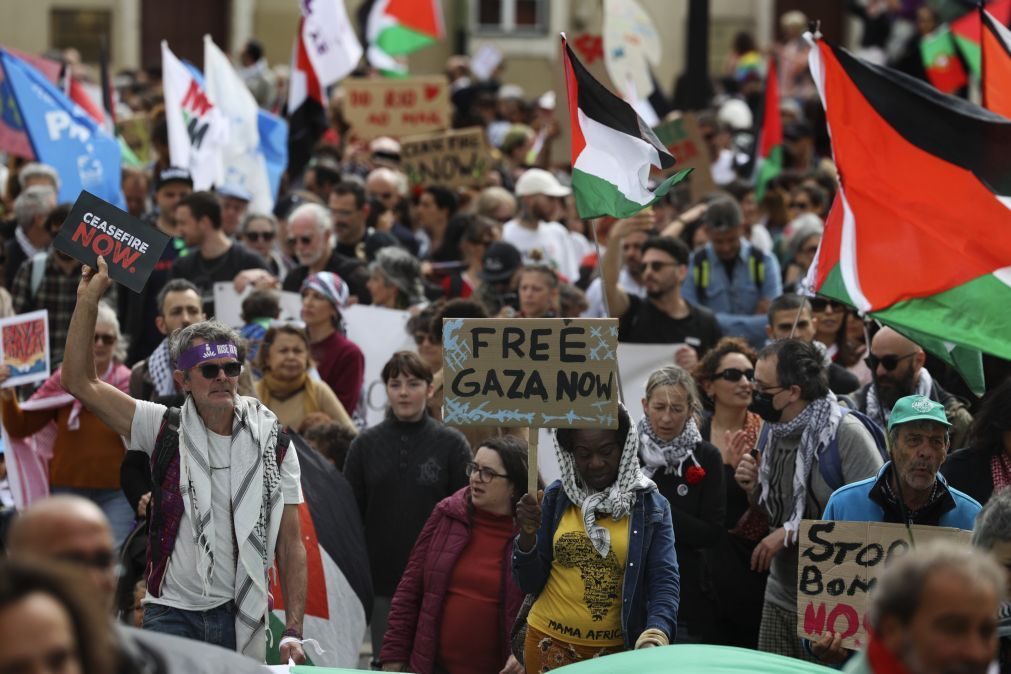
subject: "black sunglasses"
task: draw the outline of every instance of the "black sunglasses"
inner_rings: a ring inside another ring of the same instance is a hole
[[[731,382],[738,382],[742,377],[746,377],[750,381],[754,381],[755,369],[750,369],[744,370],[736,368],[728,368],[713,375],[713,379],[722,379]]]
[[[815,297],[810,300],[811,307],[814,312],[821,312],[826,310],[826,308],[831,307],[833,311],[841,311],[845,309],[845,305],[830,299]]]
[[[105,345],[110,346],[114,344],[117,340],[116,336],[112,335],[102,334],[94,334],[94,341],[97,345],[97,343],[101,342]]]
[[[879,364],[887,371],[891,371],[895,370],[900,362],[915,355],[916,351],[903,356],[899,356],[892,354],[880,357],[871,354],[864,358],[865,363],[871,371],[876,371]]]
[[[664,267],[673,266],[678,266],[682,263],[675,261],[671,262],[657,261],[656,260],[652,261],[643,263],[643,268],[648,269],[652,271],[657,272],[661,271]]]
[[[261,240],[265,242],[271,242],[275,237],[275,232],[245,232],[244,237],[248,240],[254,242]]]
[[[295,246],[297,242],[306,245],[311,244],[313,240],[313,236],[299,236],[297,237],[292,237],[288,238],[287,242],[289,246]]]
[[[792,209],[805,210],[811,210],[811,204],[804,202],[790,202],[788,206]]]
[[[225,375],[230,378],[239,376],[242,369],[242,363],[235,361],[222,365],[211,363],[204,364],[199,366],[200,372],[205,379],[211,380],[216,378],[221,370],[224,370]]]

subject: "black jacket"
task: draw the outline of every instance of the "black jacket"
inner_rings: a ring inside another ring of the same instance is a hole
[[[359,304],[371,304],[371,296],[366,286],[369,276],[365,266],[355,259],[342,255],[334,250],[323,269],[338,275],[348,286],[350,295],[357,296]],[[300,293],[302,284],[309,275],[309,269],[304,265],[300,265],[289,272],[283,283],[283,290]]]
[[[982,448],[969,447],[950,453],[940,469],[941,474],[945,477],[949,485],[969,495],[984,506],[993,493],[993,480],[991,468],[991,452]]]

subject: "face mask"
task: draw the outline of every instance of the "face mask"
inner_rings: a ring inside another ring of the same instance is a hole
[[[775,395],[762,392],[754,391],[752,403],[749,406],[749,410],[759,415],[765,421],[771,423],[778,423],[783,413],[783,409],[776,409],[773,402]]]

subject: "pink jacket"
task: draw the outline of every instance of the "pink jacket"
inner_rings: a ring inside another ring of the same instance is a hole
[[[407,662],[409,671],[419,674],[432,674],[437,656],[443,603],[454,567],[470,539],[472,505],[469,500],[469,487],[465,487],[438,503],[416,542],[406,568],[393,597],[380,658],[381,662]],[[524,597],[511,574],[512,540],[503,550],[503,576],[500,588],[500,625],[503,647],[501,660],[503,667],[510,654],[510,633]]]

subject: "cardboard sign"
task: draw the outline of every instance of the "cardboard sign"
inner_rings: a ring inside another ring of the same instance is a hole
[[[448,425],[473,426],[579,428],[617,428],[618,399],[616,346],[618,329],[616,319],[446,319],[443,326],[445,402],[444,420]]]
[[[690,168],[695,169],[686,179],[690,186],[692,200],[696,201],[716,189],[711,172],[711,156],[699,130],[696,117],[690,113],[683,113],[680,117],[662,123],[653,130],[658,138],[674,156],[676,160],[675,170]]]
[[[45,381],[50,375],[50,364],[48,322],[48,311],[40,310],[0,319],[0,361],[10,368],[10,375],[1,387],[10,387]]]
[[[866,618],[868,595],[882,571],[893,558],[909,552],[911,546],[905,525],[887,523],[802,520],[799,531],[799,545],[797,627],[798,636],[814,640],[827,631],[842,635],[844,648],[856,650],[866,643]],[[916,525],[911,527],[913,541],[918,545],[939,539],[954,540],[969,546],[971,532],[950,528]]]
[[[357,136],[365,140],[381,136],[399,137],[442,130],[450,127],[450,111],[448,85],[444,76],[426,76],[401,79],[372,79],[352,78],[344,80],[343,114]]]
[[[445,185],[453,187],[479,185],[487,170],[490,157],[485,144],[485,137],[482,128],[474,128],[406,138],[401,142],[402,169],[408,177],[412,185]]]
[[[97,259],[99,255],[104,257],[109,269],[109,277],[136,292],[141,292],[169,240],[167,235],[86,191],[82,191],[53,242],[56,249],[93,268],[97,268]]]

